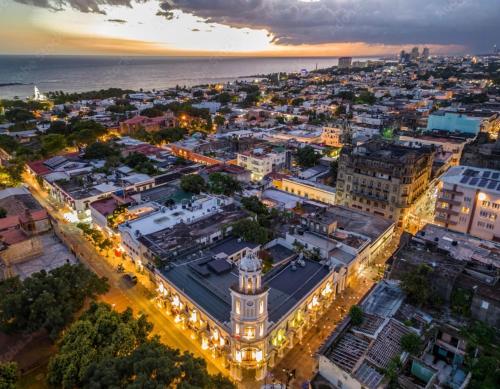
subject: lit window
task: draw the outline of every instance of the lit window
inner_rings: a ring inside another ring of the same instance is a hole
[[[263,314],[264,310],[264,301],[260,301],[259,306],[259,314]]]
[[[244,337],[248,339],[253,339],[255,336],[255,328],[253,327],[245,327],[244,332]]]
[[[235,304],[235,308],[236,314],[240,314],[240,300],[236,300]]]

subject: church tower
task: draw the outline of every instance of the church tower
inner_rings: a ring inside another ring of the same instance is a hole
[[[263,379],[266,373],[267,359],[267,344],[266,339],[268,323],[268,288],[262,286],[262,265],[261,260],[251,252],[240,260],[239,267],[239,283],[231,288],[232,305],[231,316],[232,344],[231,348],[233,377],[241,380],[243,370],[254,370],[256,380]]]

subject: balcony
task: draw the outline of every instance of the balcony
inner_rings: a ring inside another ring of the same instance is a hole
[[[455,210],[447,208],[443,208],[438,206],[437,208],[436,206],[436,212],[442,212],[447,214],[448,215],[452,215],[456,216],[459,215],[459,212]]]
[[[459,206],[463,203],[460,201],[455,200],[442,197],[438,197],[437,200],[439,202],[444,202],[452,205]]]
[[[464,193],[457,190],[450,189],[444,188],[442,188],[441,191],[443,193],[448,193],[452,195],[462,196],[463,194]]]
[[[457,222],[453,221],[448,218],[446,218],[439,216],[436,215],[435,217],[435,221],[439,223],[442,223],[448,225],[457,225]]]

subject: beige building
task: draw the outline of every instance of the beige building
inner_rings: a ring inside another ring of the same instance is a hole
[[[410,136],[400,135],[399,140],[409,146],[413,146],[432,145],[441,146],[443,151],[452,153],[452,158],[451,165],[454,166],[459,165],[462,154],[464,147],[467,142],[465,139],[456,138],[440,137],[429,136],[425,135],[421,136]]]
[[[340,127],[336,127],[325,126],[323,129],[321,136],[321,142],[327,146],[336,147],[341,147],[342,145],[341,138],[342,134],[342,130]]]
[[[435,222],[454,231],[465,233],[483,239],[496,241],[500,239],[500,171],[463,166],[457,166],[448,170],[440,180],[440,190],[436,204]]]
[[[336,192],[335,188],[312,181],[292,177],[282,178],[279,188],[278,186],[277,188],[310,200],[319,201],[331,205],[335,205],[335,194]]]
[[[427,190],[431,176],[434,152],[427,147],[413,148],[393,144],[378,140],[374,140],[357,147],[344,148],[339,159],[336,200],[337,204],[347,206],[382,216],[395,222],[397,226],[407,228],[408,216],[419,199]]]

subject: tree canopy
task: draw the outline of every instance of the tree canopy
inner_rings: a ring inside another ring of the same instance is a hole
[[[401,337],[401,345],[403,350],[411,354],[417,354],[421,347],[422,342],[420,338],[417,334],[413,333],[409,333],[404,335]]]
[[[349,311],[349,314],[352,324],[356,326],[361,325],[363,321],[363,310],[357,305],[352,305]]]
[[[206,190],[206,184],[203,178],[200,176],[196,174],[188,174],[190,175],[186,175],[182,176],[180,184],[181,187],[184,191],[189,192],[194,194],[198,194],[203,191]]]
[[[70,322],[77,311],[82,308],[86,298],[93,298],[108,291],[109,286],[105,278],[100,278],[81,264],[75,265],[66,264],[49,272],[43,271],[36,273],[22,281],[17,277],[10,278],[0,282],[0,329],[9,332],[34,332],[40,329],[46,329],[51,337],[55,339],[63,328]]]
[[[16,362],[5,362],[0,364],[0,389],[17,389],[18,372],[18,368]]]
[[[270,214],[266,206],[259,200],[257,196],[249,196],[251,197],[246,197],[242,198],[241,202],[244,208],[249,211],[254,213],[257,215],[266,215]]]
[[[266,244],[270,239],[268,230],[260,225],[258,222],[250,219],[242,219],[233,224],[233,228],[232,230],[233,234],[237,236],[242,238],[247,241],[260,244]]]
[[[296,159],[297,163],[302,167],[308,168],[316,165],[321,157],[315,150],[312,146],[306,146],[297,150]]]
[[[54,387],[69,388],[117,387],[122,388],[163,388],[167,387],[188,388],[226,389],[235,388],[230,381],[221,376],[212,376],[208,374],[205,361],[188,353],[182,353],[161,343],[158,337],[151,337],[152,325],[143,314],[135,318],[130,308],[120,313],[103,303],[94,303],[68,330],[61,339],[59,352],[50,360],[48,371],[48,383]]]
[[[411,302],[421,306],[429,303],[431,295],[430,283],[428,277],[433,269],[426,265],[421,265],[415,270],[417,271],[407,272],[402,276],[401,281],[401,287],[404,292],[407,293],[408,297]]]
[[[209,187],[211,192],[217,194],[222,194],[228,196],[230,196],[237,192],[241,190],[241,186],[239,182],[227,174],[221,173],[216,172],[209,175]]]

